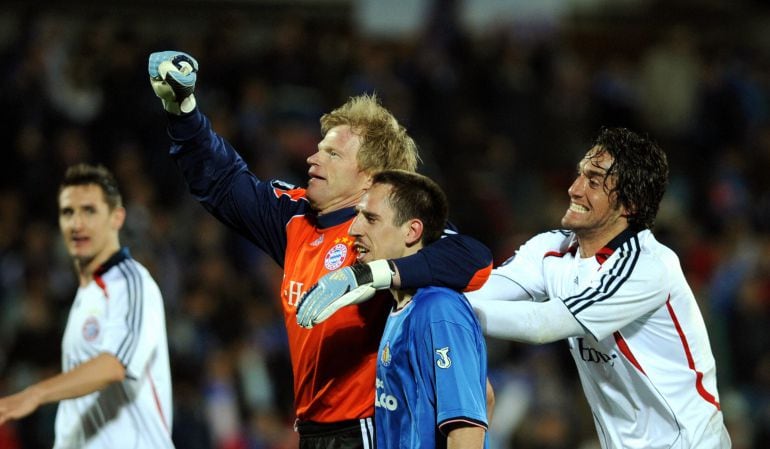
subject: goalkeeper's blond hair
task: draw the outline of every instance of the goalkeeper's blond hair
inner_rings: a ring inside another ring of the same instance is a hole
[[[321,117],[320,122],[323,135],[336,126],[348,125],[354,133],[361,137],[361,146],[358,152],[357,159],[359,167],[365,172],[371,174],[388,169],[400,169],[415,172],[420,159],[416,144],[403,127],[391,113],[381,105],[376,95],[363,94],[349,99],[345,104]]]

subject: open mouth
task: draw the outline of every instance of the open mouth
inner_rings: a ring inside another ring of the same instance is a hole
[[[361,260],[362,259],[369,253],[369,249],[365,246],[359,243],[355,243],[354,246],[356,253],[357,260]]]
[[[570,203],[569,210],[574,212],[581,213],[585,213],[589,211],[590,210],[586,207],[575,203]]]
[[[87,237],[79,236],[77,237],[72,237],[70,240],[70,244],[71,244],[73,248],[81,248],[89,244],[90,239]]]

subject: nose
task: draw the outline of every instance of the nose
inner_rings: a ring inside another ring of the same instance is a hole
[[[82,214],[76,213],[72,215],[72,224],[73,228],[78,229],[82,228],[84,221]]]
[[[62,215],[60,222],[62,229],[67,229],[72,231],[76,231],[81,229],[83,225],[83,221],[81,216],[77,213],[70,214],[72,215],[66,216]]]
[[[584,188],[585,181],[583,176],[578,175],[568,189],[568,193],[570,197],[577,197],[582,195]]]
[[[361,230],[360,229],[360,225],[362,218],[360,214],[358,214],[354,219],[349,229],[348,233],[353,237],[358,237],[362,236]]]
[[[306,161],[308,165],[318,165],[318,157],[319,151],[317,151],[307,157]]]

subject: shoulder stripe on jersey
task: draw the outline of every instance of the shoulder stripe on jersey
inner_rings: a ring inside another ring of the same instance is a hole
[[[134,290],[135,286],[124,264],[116,266],[123,276],[125,282],[127,307],[126,315],[124,319],[126,325],[127,331],[125,336],[118,348],[116,356],[126,365],[126,362],[124,355],[127,347],[134,338],[132,331],[131,322],[132,312],[134,309],[133,303],[135,295]]]
[[[143,316],[143,308],[144,304],[143,295],[143,279],[136,266],[134,263],[127,263],[132,273],[132,278],[135,284],[135,297],[132,324],[132,329],[134,336],[133,341],[126,355],[125,361],[127,365],[132,358],[138,345],[138,341],[141,331]]]
[[[119,347],[117,353],[118,358],[126,365],[127,363],[126,355],[128,348],[132,345],[135,338],[133,331],[133,325],[135,321],[136,285],[132,274],[126,264],[120,263],[118,268],[123,276],[126,284],[126,299],[127,303],[126,314],[124,320],[126,324],[126,334]]]
[[[143,290],[141,274],[133,263],[127,261],[118,265],[118,267],[126,281],[127,299],[127,311],[125,319],[127,328],[127,332],[125,337],[119,346],[116,356],[127,366],[135,352],[142,323],[142,311],[143,305],[142,294]]]
[[[638,238],[635,236],[623,244],[619,252],[619,257],[602,277],[599,286],[595,289],[587,288],[578,294],[564,299],[564,302],[573,315],[576,315],[593,304],[600,302],[612,297],[617,291],[629,278],[636,267],[641,252]]]
[[[671,317],[681,341],[687,360],[689,369],[695,373],[695,383],[696,389],[701,397],[706,401],[715,406],[717,410],[721,410],[720,404],[716,399],[714,395],[707,391],[702,382],[703,378],[703,373],[696,368],[687,338],[682,329],[680,323],[670,302],[670,297],[666,302],[666,306],[670,316]]]

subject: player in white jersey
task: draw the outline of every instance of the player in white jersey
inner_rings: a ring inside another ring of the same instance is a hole
[[[105,167],[80,164],[68,169],[59,191],[59,223],[66,247],[74,262],[80,284],[69,315],[62,343],[62,373],[33,385],[16,394],[0,399],[0,425],[10,419],[19,419],[35,411],[42,404],[60,401],[57,413],[54,449],[156,449],[171,448],[172,395],[164,309],[161,293],[147,270],[130,256],[128,250],[120,247],[118,233],[125,220],[125,210],[113,175]]]
[[[731,445],[720,408],[715,365],[704,321],[674,252],[656,240],[651,231],[667,183],[668,171],[666,155],[656,144],[625,129],[604,129],[591,149],[579,163],[577,177],[569,189],[570,204],[560,224],[566,229],[539,234],[521,246],[512,258],[494,270],[489,280],[479,291],[467,294],[488,336],[540,344],[567,338],[592,413],[601,445],[606,449],[652,449],[659,448],[724,449]]]

